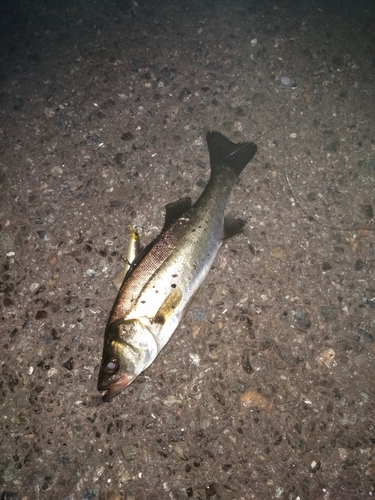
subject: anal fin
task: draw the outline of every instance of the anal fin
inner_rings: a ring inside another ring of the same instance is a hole
[[[224,234],[223,239],[227,239],[241,232],[244,228],[246,224],[246,222],[239,218],[234,218],[231,214],[227,214],[224,218]]]

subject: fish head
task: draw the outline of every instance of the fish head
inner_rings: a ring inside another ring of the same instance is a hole
[[[108,323],[105,333],[103,352],[98,381],[98,391],[106,391],[102,398],[103,402],[108,402],[122,391],[141,373],[151,364],[158,354],[158,351],[155,339],[150,330],[145,323],[136,319],[121,319]]]

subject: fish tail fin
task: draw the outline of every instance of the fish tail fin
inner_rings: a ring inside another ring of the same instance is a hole
[[[213,174],[220,172],[225,168],[235,174],[235,179],[240,175],[242,171],[254,156],[257,150],[257,145],[251,142],[235,143],[231,141],[220,133],[216,131],[209,131],[207,134],[207,142],[210,158],[211,170]]]

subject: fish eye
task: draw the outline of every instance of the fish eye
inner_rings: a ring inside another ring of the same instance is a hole
[[[112,375],[118,372],[119,368],[119,363],[117,359],[115,358],[110,358],[103,364],[103,368],[105,372]]]

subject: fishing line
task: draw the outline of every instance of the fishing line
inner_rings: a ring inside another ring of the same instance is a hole
[[[349,232],[358,231],[364,229],[370,231],[375,231],[375,228],[362,226],[360,224],[357,228],[354,224],[352,227],[346,226],[341,227],[333,226],[319,220],[317,215],[314,216],[310,214],[302,207],[293,190],[289,177],[286,166],[286,156],[285,151],[286,137],[285,130],[286,128],[284,124],[278,124],[273,127],[266,132],[260,135],[254,139],[254,142],[257,141],[279,127],[283,127],[283,168],[286,181],[295,204],[306,217],[308,218],[309,222],[314,222],[327,229]]]
[[[253,143],[253,144],[261,138],[266,135],[273,131],[275,129],[284,125],[278,124],[273,127],[266,132],[260,135],[253,140],[255,141],[250,141],[243,143],[241,147],[238,148],[234,151],[229,154],[225,157],[224,156],[223,161],[240,151],[248,146]]]

